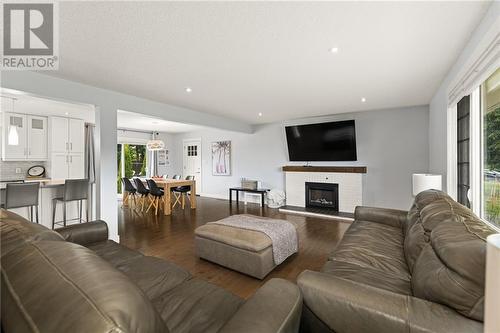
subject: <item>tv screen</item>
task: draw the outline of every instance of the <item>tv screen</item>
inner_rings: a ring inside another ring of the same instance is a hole
[[[343,121],[285,127],[289,157],[290,161],[357,161],[356,145],[355,124],[354,120]]]

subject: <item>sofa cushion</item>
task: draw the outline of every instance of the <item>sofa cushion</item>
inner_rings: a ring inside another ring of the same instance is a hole
[[[99,242],[85,246],[90,249],[96,253],[102,258],[108,262],[115,267],[143,256],[140,252],[130,249],[126,247],[111,240],[108,240],[104,242]]]
[[[100,258],[90,250],[76,244],[57,241],[35,241],[16,248],[2,258],[1,267],[1,299],[2,327],[5,332],[118,332],[168,332],[161,318],[151,303],[144,295],[127,277]]]
[[[194,278],[185,282],[168,292],[153,300],[153,303],[163,319],[167,324],[170,331],[175,332],[202,332],[206,333],[213,332],[217,332],[233,315],[237,311],[243,300],[219,287],[199,279]]]
[[[355,221],[347,230],[338,246],[329,258],[338,262],[344,262],[359,266],[361,268],[375,269],[395,275],[400,275],[409,279],[409,274],[403,252],[403,236],[401,228],[394,227],[387,225],[374,222],[364,221]]]
[[[56,232],[45,227],[39,224],[33,223],[14,213],[0,208],[0,228],[1,238],[0,242],[1,246],[1,255],[3,256],[18,247],[23,245],[23,244],[38,240],[43,240],[64,241],[64,238]]]
[[[433,226],[429,232],[429,240],[423,248],[421,253],[415,262],[412,278],[412,288],[415,296],[446,305],[454,309],[465,316],[477,320],[483,321],[486,237],[494,232],[468,209],[449,198],[443,198],[425,206],[421,213],[423,224]]]
[[[368,285],[389,291],[401,294],[408,295],[412,294],[411,284],[409,276],[396,274],[378,269],[364,267],[346,262],[342,262],[331,260],[326,263],[321,270],[321,272],[337,277]]]
[[[149,299],[153,299],[167,292],[173,288],[179,285],[183,282],[191,278],[191,274],[178,266],[158,258],[147,256],[142,256],[137,258],[130,260],[120,264],[116,267],[134,282],[138,285],[141,290],[147,295]]]
[[[451,202],[454,202],[448,195],[440,191],[434,190],[429,190],[419,193],[416,197],[413,205],[408,214],[407,222],[405,225],[405,233],[404,250],[405,256],[409,270],[413,272],[414,265],[422,250],[429,241],[431,232],[435,226],[446,220],[453,218],[453,211],[449,209]]]

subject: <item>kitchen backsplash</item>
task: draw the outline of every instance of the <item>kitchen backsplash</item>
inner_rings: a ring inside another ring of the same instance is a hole
[[[46,168],[46,161],[0,161],[0,180],[3,181],[22,179],[26,178],[28,169],[33,166],[37,165],[41,165]],[[16,168],[21,168],[21,173],[16,173]]]

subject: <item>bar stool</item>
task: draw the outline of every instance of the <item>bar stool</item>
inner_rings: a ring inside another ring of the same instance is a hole
[[[66,206],[67,202],[78,201],[79,203],[79,216],[78,220],[80,224],[82,221],[82,201],[85,200],[88,206],[88,193],[89,183],[88,179],[73,179],[69,180],[65,180],[63,197],[58,197],[53,199],[52,229],[54,229],[55,225],[62,222],[65,227],[67,221],[66,216]],[[56,222],[55,220],[57,204],[59,201],[63,202],[63,221]],[[86,221],[88,221],[88,208],[87,206],[86,213]]]
[[[40,182],[31,182],[29,183],[6,183],[5,204],[1,205],[6,209],[26,207],[30,207],[29,208],[30,221],[33,222],[33,207],[35,207],[36,219],[36,223],[39,223],[38,211],[39,197],[39,190]]]

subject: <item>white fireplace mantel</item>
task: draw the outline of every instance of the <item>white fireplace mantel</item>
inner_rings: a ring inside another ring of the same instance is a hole
[[[331,183],[338,184],[339,202],[339,212],[353,213],[356,206],[362,205],[362,182],[363,174],[367,172],[365,167],[332,167],[284,167],[285,177],[285,181],[286,201],[288,206],[305,207],[305,182]]]

